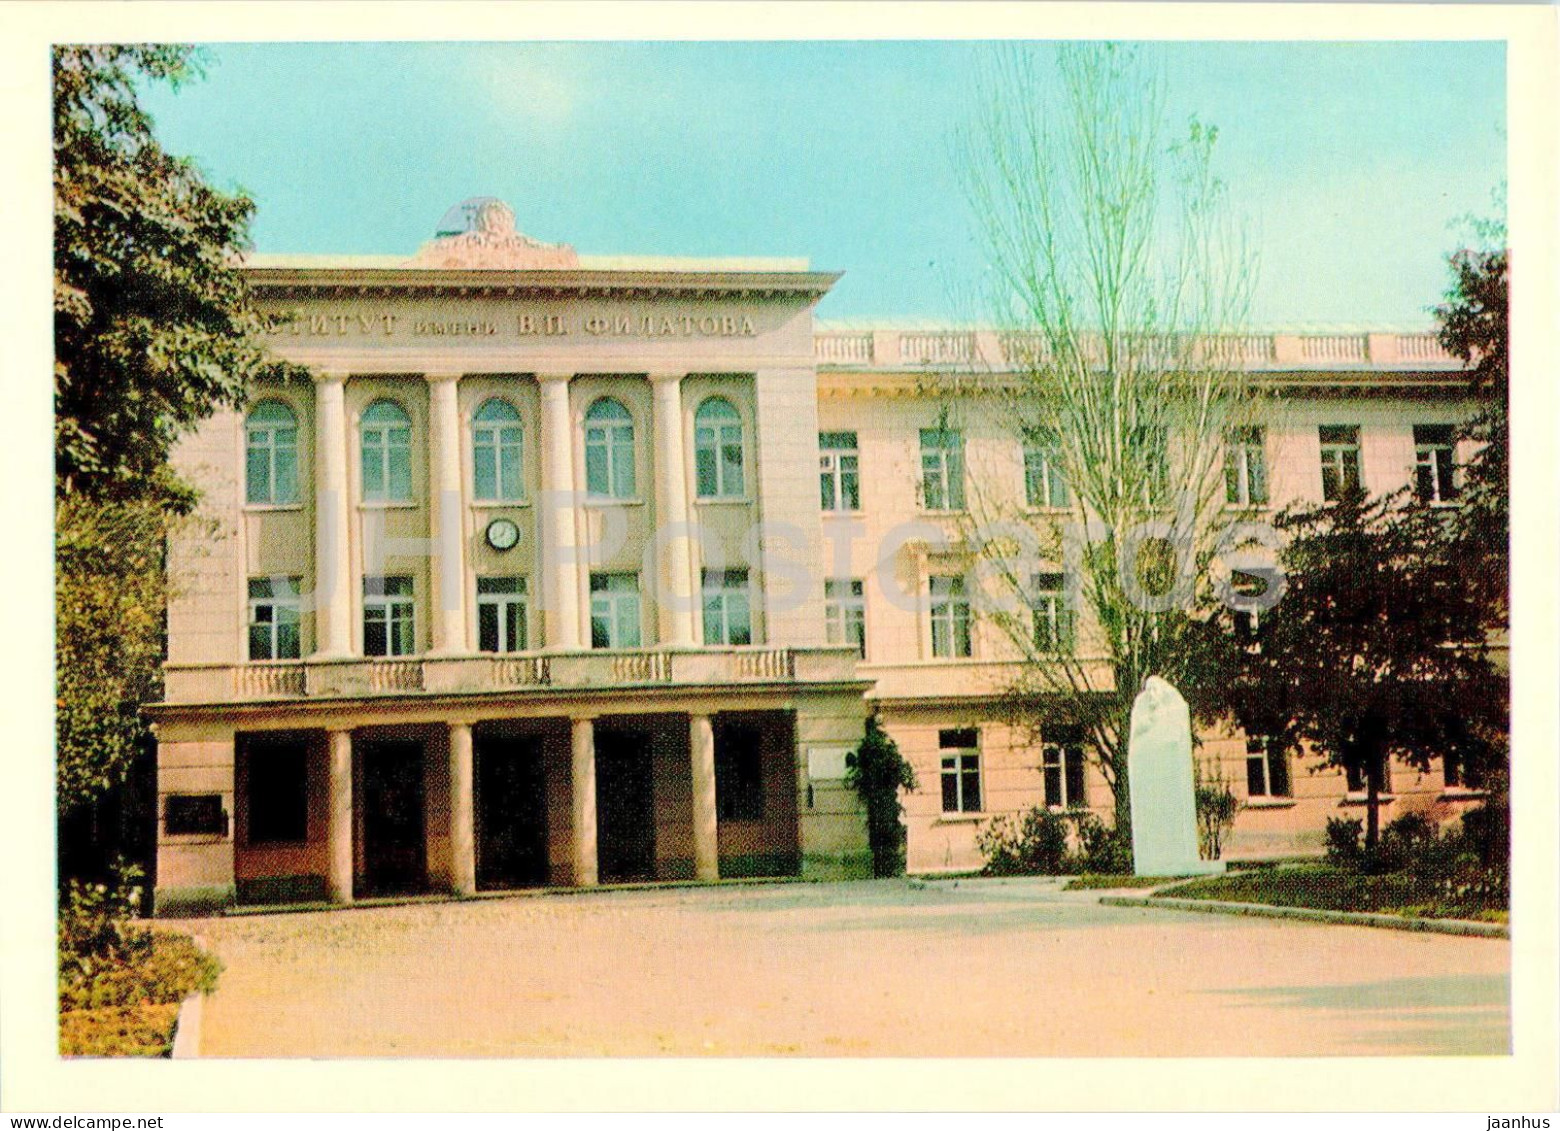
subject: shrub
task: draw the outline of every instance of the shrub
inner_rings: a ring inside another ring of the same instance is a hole
[[[89,979],[100,971],[129,962],[144,955],[150,948],[148,936],[131,928],[130,922],[140,907],[142,871],[120,859],[114,863],[112,879],[106,883],[84,883],[72,879],[61,895],[57,939],[60,978],[64,981]]]
[[[1201,762],[1195,763],[1196,781],[1194,794],[1200,856],[1206,860],[1217,860],[1221,857],[1223,841],[1233,827],[1239,805],[1219,762],[1215,761],[1211,770],[1205,770]]]
[[[999,815],[981,827],[976,836],[976,845],[986,861],[983,871],[991,875],[1041,874],[1054,875],[1067,871],[1068,853],[1068,833],[1065,819],[1050,810],[1036,806],[1019,816]]]
[[[1358,869],[1363,859],[1362,838],[1365,824],[1359,819],[1331,817],[1326,822],[1326,860],[1341,868]]]
[[[1440,840],[1439,830],[1434,823],[1419,813],[1407,813],[1392,821],[1383,829],[1376,862],[1379,871],[1396,871],[1405,869],[1432,870],[1423,866],[1435,864]]]
[[[1484,804],[1465,813],[1460,824],[1460,833],[1468,849],[1475,854],[1483,868],[1505,872],[1509,871],[1510,839],[1510,815],[1506,797],[1492,795]]]
[[[883,730],[876,715],[867,718],[863,740],[856,751],[847,755],[846,785],[856,791],[867,811],[868,837],[873,858],[874,876],[901,875],[905,869],[906,832],[902,820],[901,790],[914,791],[918,787],[913,767],[902,756],[894,740]]]
[[[1133,861],[1129,834],[1105,825],[1094,813],[1084,812],[1077,816],[1075,826],[1079,849],[1075,859],[1079,871],[1101,874],[1125,874],[1133,871]]]

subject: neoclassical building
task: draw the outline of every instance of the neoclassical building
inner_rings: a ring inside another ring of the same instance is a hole
[[[241,904],[352,900],[411,893],[764,876],[844,878],[871,874],[864,818],[843,777],[873,709],[917,767],[921,788],[906,797],[912,870],[978,868],[974,833],[989,816],[1039,805],[1110,812],[1109,791],[1069,727],[1011,728],[998,710],[1015,658],[971,608],[971,578],[956,548],[968,474],[1030,509],[1066,508],[1067,484],[990,413],[948,426],[944,374],[1001,381],[1012,343],[983,331],[816,326],[812,310],[837,278],[798,261],[592,258],[520,235],[503,203],[483,197],[455,207],[414,257],[254,257],[247,268],[275,353],[308,367],[312,381],[255,388],[248,406],[216,414],[179,447],[177,465],[203,490],[202,524],[169,547],[173,587],[164,701],[150,708],[159,744],[156,904],[164,915]],[[1329,333],[1243,337],[1242,363],[1273,385],[1280,414],[1230,440],[1230,505],[1251,508],[1329,492],[1354,479],[1377,491],[1408,483],[1452,503],[1452,426],[1468,412],[1458,368],[1427,333]],[[1206,735],[1204,749],[1225,760],[1243,802],[1231,855],[1316,851],[1326,817],[1359,802],[1352,783],[1271,756],[1258,735]],[[1396,768],[1392,805],[1450,815],[1478,793],[1451,768],[1428,776]],[[1060,647],[1088,649],[1089,629],[1042,597],[1034,628]]]

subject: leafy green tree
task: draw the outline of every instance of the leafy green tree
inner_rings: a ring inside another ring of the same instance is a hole
[[[304,371],[268,359],[240,269],[254,207],[249,198],[212,189],[192,163],[164,152],[137,97],[138,84],[150,81],[178,84],[198,74],[196,52],[186,45],[59,46],[53,56],[55,235],[54,316],[55,334],[58,809],[61,815],[99,801],[119,784],[148,737],[139,707],[159,696],[167,584],[163,551],[168,526],[195,505],[195,492],[174,475],[167,458],[177,439],[222,404],[238,404],[253,380],[294,377]]]
[[[55,236],[55,381],[57,490],[103,498],[145,497],[152,492],[187,508],[191,489],[176,483],[166,460],[176,439],[221,404],[238,404],[251,380],[294,371],[265,357],[258,317],[249,303],[237,256],[248,246],[254,202],[241,193],[227,194],[210,187],[192,162],[163,151],[137,98],[137,82],[149,80],[178,84],[198,74],[194,48],[177,45],[59,46],[53,57]]]
[[[1261,733],[1286,751],[1306,745],[1325,764],[1341,768],[1366,787],[1366,860],[1374,859],[1379,841],[1379,809],[1390,758],[1395,757],[1424,772],[1439,758],[1451,759],[1470,776],[1490,771],[1500,757],[1507,723],[1506,684],[1484,647],[1484,606],[1469,587],[1446,526],[1453,521],[1445,511],[1411,502],[1400,492],[1371,500],[1358,494],[1320,507],[1288,508],[1274,522],[1286,543],[1281,551],[1286,587],[1276,606],[1262,613],[1253,638],[1237,636],[1229,609],[1216,614],[1223,637],[1237,654],[1233,677],[1207,695],[1221,694],[1232,715],[1250,733]]]
[[[877,715],[868,718],[863,739],[857,750],[847,756],[846,786],[856,791],[866,807],[869,839],[874,863],[874,874],[881,877],[903,874],[905,865],[906,832],[902,820],[903,810],[899,791],[914,791],[919,787],[913,767],[901,754],[895,742],[882,727]]]
[[[1463,437],[1475,444],[1475,452],[1463,469],[1463,502],[1450,534],[1458,542],[1468,581],[1487,606],[1491,628],[1509,624],[1508,582],[1509,578],[1509,254],[1503,249],[1461,249],[1448,258],[1453,277],[1444,303],[1435,309],[1441,345],[1466,363],[1470,390],[1480,400],[1481,408],[1463,429]]]

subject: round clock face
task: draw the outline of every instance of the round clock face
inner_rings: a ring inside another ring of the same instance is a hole
[[[514,547],[520,539],[520,532],[518,526],[511,520],[504,518],[499,518],[491,521],[486,528],[486,540],[495,550],[506,551]]]

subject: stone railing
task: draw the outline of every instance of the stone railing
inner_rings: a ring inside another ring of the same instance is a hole
[[[1371,367],[1417,370],[1457,370],[1462,363],[1442,348],[1434,332],[1409,333],[1255,333],[1212,336],[1193,350],[1173,339],[1154,340],[1150,353],[1172,358],[1182,354],[1255,370],[1318,370]],[[824,329],[814,334],[815,358],[821,367],[893,369],[897,366],[918,368],[927,366],[982,367],[995,371],[1010,371],[1044,362],[1047,352],[1043,336],[1033,332],[886,330],[844,332]],[[1095,364],[1104,354],[1097,341],[1085,341],[1083,353]]]
[[[654,686],[702,686],[804,682],[833,682],[855,679],[856,651],[850,646],[794,648],[759,647],[538,653],[511,656],[471,655],[395,659],[363,658],[309,660],[286,664],[166,664],[166,703],[239,702],[329,697],[445,695],[496,691]]]

